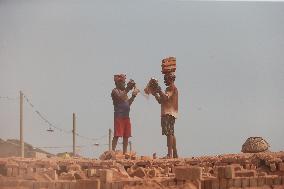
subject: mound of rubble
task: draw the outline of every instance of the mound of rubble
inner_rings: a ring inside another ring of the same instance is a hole
[[[65,158],[54,157],[41,159],[25,158],[0,158],[0,188],[3,189],[102,189],[140,189],[145,188],[168,189],[172,188],[189,189],[215,189],[238,188],[275,188],[284,189],[284,152],[248,153],[197,157],[173,159],[156,159],[146,156],[138,156],[134,154],[123,155],[117,152],[105,152],[101,159]]]

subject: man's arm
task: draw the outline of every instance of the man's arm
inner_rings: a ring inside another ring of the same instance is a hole
[[[129,106],[132,104],[135,98],[140,91],[138,91],[140,90],[135,87],[132,93],[132,95],[130,99],[128,100],[129,104]]]
[[[170,90],[170,88],[167,88],[165,92],[165,94],[162,90],[158,90],[160,91],[158,92],[160,96],[161,100],[162,101],[166,101],[173,95],[173,91]]]
[[[161,104],[161,98],[158,93],[153,93],[153,95],[158,103]]]

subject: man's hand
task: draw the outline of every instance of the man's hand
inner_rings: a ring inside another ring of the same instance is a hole
[[[135,87],[134,88],[134,89],[132,93],[132,96],[136,97],[137,95],[140,91],[140,90]]]
[[[128,91],[132,90],[135,86],[136,84],[134,80],[130,79],[128,83],[127,82],[127,87]]]

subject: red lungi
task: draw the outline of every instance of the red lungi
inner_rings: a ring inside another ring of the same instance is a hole
[[[114,120],[114,136],[119,137],[131,137],[131,127],[130,118],[128,117],[115,117]]]

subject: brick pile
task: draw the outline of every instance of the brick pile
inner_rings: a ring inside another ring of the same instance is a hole
[[[169,188],[215,189],[238,188],[284,188],[284,152],[276,152],[234,154],[173,159],[156,159],[146,156],[127,155],[123,156],[109,152],[104,154],[109,157],[103,160],[99,160],[79,158],[70,158],[66,159],[53,157],[43,159],[17,158],[13,157],[0,159],[0,188],[4,189],[103,189]],[[107,154],[112,154],[111,159]]]

